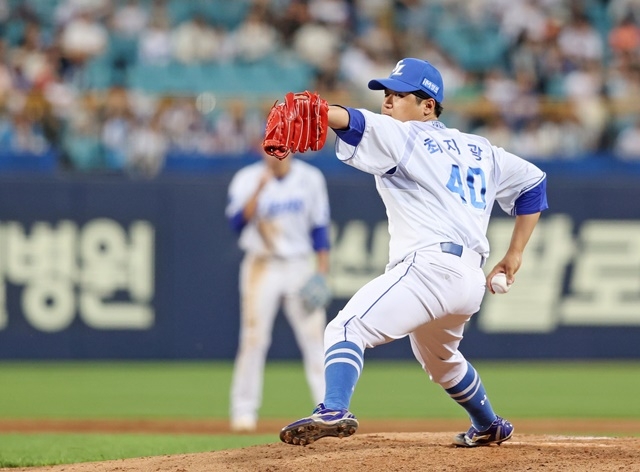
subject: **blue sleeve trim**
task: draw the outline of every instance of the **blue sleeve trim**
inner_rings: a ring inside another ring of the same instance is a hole
[[[330,248],[329,235],[329,231],[327,226],[313,228],[311,232],[312,242],[313,247],[314,251],[328,250]]]
[[[548,208],[548,205],[546,191],[546,176],[538,185],[530,189],[518,197],[515,202],[514,211],[514,215],[522,215],[538,213]]]
[[[230,218],[229,219],[229,223],[232,230],[238,233],[240,233],[245,226],[247,222],[244,219],[242,210],[234,215]]]
[[[352,146],[357,146],[362,139],[365,127],[365,117],[361,111],[350,107],[344,107],[349,114],[349,127],[346,129],[339,130],[334,130],[337,136],[346,143]]]

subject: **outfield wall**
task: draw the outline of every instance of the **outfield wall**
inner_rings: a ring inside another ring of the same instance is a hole
[[[3,176],[0,181],[0,359],[229,359],[235,355],[238,332],[238,263],[241,256],[234,236],[223,217],[231,171],[197,177],[165,176],[153,181],[137,181],[119,177]],[[545,213],[527,251],[524,264],[509,295],[487,296],[480,312],[471,320],[462,348],[469,359],[524,358],[640,358],[640,192],[637,175],[618,175],[602,179],[598,172],[577,177],[566,172],[550,175],[548,191],[551,210]],[[332,281],[336,296],[328,312],[331,318],[357,288],[384,270],[387,241],[385,214],[370,177],[355,171],[339,172],[327,169],[334,236]],[[270,358],[291,358],[299,355],[289,328],[281,315],[276,324]],[[508,243],[512,220],[499,212],[489,229],[494,255],[488,263],[496,262]],[[405,340],[368,351],[368,357],[412,357]]]

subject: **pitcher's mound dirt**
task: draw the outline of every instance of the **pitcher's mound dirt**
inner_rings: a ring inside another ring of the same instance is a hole
[[[639,434],[638,421],[594,420],[518,420],[513,438],[502,445],[469,449],[452,447],[451,439],[459,430],[457,422],[413,421],[364,422],[356,435],[347,439],[325,438],[305,448],[278,443],[224,451],[140,458],[36,468],[3,470],[38,472],[131,472],[135,471],[164,472],[329,472],[372,472],[405,471],[450,472],[492,471],[599,472],[640,472],[640,438],[585,435],[589,432],[601,431],[604,435],[614,428],[622,434]],[[200,432],[206,427],[211,434],[216,427],[222,432],[227,428],[225,423],[197,422],[183,423],[180,429],[175,422],[137,422],[135,428],[141,431]],[[113,422],[101,422],[88,430],[99,430],[134,429],[133,425]],[[80,429],[81,424],[72,425],[52,422],[44,425],[40,422],[41,430]],[[277,421],[261,421],[260,432],[273,432],[277,442]],[[374,432],[386,427],[405,432]],[[27,429],[24,424],[14,423],[14,429]],[[438,428],[442,431],[454,427],[450,432],[432,432]],[[539,430],[546,430],[546,434],[533,434]],[[565,434],[574,430],[580,435]],[[7,425],[0,425],[0,429],[6,429]]]

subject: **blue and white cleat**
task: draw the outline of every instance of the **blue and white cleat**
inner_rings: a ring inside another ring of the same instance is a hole
[[[357,420],[354,415],[345,409],[334,410],[326,408],[324,404],[320,403],[314,410],[311,416],[303,418],[284,427],[280,433],[280,439],[284,442],[288,444],[305,446],[312,443],[317,440],[327,436],[342,438],[353,435],[356,431],[359,425]]]
[[[453,444],[460,447],[467,447],[488,446],[494,444],[500,445],[503,442],[511,438],[514,430],[513,425],[508,421],[498,416],[486,431],[479,431],[473,426],[465,433],[460,433],[454,437]]]

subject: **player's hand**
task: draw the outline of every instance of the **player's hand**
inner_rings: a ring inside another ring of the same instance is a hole
[[[491,279],[498,273],[504,273],[506,276],[508,285],[515,283],[515,275],[522,263],[522,254],[514,252],[508,252],[500,262],[494,266],[494,267],[489,273],[486,278],[486,284],[492,294],[496,294],[495,293],[491,286]]]

